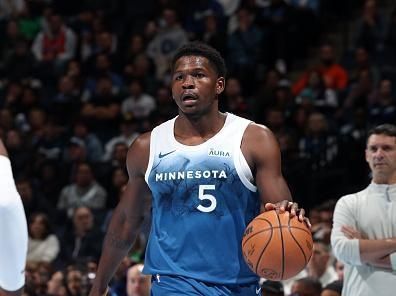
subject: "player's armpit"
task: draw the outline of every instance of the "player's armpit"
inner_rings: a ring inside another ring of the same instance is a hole
[[[281,157],[278,143],[272,132],[267,128],[261,125],[254,124],[250,124],[246,130],[243,139],[241,149],[249,165],[254,173],[255,181],[263,203],[271,203],[275,204],[284,200],[292,201],[291,194],[289,189],[282,175],[281,168]]]

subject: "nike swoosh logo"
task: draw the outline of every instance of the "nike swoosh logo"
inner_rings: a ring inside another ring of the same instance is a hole
[[[261,291],[261,287],[257,289],[256,287],[256,294],[259,295]]]
[[[172,150],[174,151],[171,151],[167,153],[162,154],[162,152],[160,152],[158,157],[161,158],[162,158],[170,154],[175,152],[177,150]]]

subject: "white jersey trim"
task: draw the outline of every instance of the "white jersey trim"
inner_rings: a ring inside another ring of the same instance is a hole
[[[156,128],[154,128],[151,133],[150,136],[150,140],[149,155],[149,159],[147,167],[145,174],[145,180],[148,185],[148,180],[150,173],[151,172],[155,156],[155,140],[154,142],[156,132]]]

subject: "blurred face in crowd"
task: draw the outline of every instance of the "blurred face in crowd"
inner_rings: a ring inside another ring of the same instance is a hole
[[[46,217],[42,214],[38,214],[33,216],[29,226],[30,234],[31,237],[35,239],[44,239],[48,232],[47,223]]]
[[[142,274],[143,265],[141,264],[136,264],[128,269],[127,276],[127,295],[130,296],[148,296],[150,293],[150,286],[151,276]]]
[[[357,48],[355,54],[355,59],[357,64],[360,65],[366,65],[368,61],[369,57],[367,50],[363,48]]]
[[[392,92],[392,82],[390,80],[386,79],[385,79],[380,82],[379,91],[380,95],[383,97],[387,97],[391,96]]]
[[[327,123],[325,118],[323,114],[319,113],[314,113],[310,115],[308,119],[308,128],[310,132],[310,133],[315,134],[321,133],[321,132],[325,131],[327,127]]]
[[[344,278],[344,265],[341,261],[337,260],[336,259],[335,268],[335,269],[337,273],[339,280],[343,280]]]
[[[291,289],[291,295],[289,296],[320,296],[320,292],[318,293],[315,288],[301,281],[298,281],[298,280],[294,282]]]
[[[396,137],[389,136],[381,134],[373,134],[368,138],[366,150],[366,159],[373,174],[373,181],[379,184],[392,184],[396,183]]]
[[[10,149],[17,149],[21,147],[22,143],[22,139],[20,133],[15,130],[10,130],[7,134],[6,142],[6,146]]]
[[[308,269],[310,273],[311,274],[316,277],[320,277],[325,271],[327,267],[329,259],[330,259],[330,255],[328,250],[324,243],[320,242],[314,242],[313,247],[313,254],[307,266]]]
[[[28,181],[24,180],[21,180],[16,183],[17,190],[23,202],[29,202],[31,201],[33,197],[33,193],[31,185]]]
[[[52,15],[49,20],[49,24],[51,32],[55,34],[59,32],[63,24],[63,22],[61,16],[57,15]]]
[[[67,290],[68,289],[71,295],[80,295],[81,291],[82,283],[82,273],[78,270],[69,270],[66,277],[67,286]]]
[[[58,271],[51,276],[51,278],[47,284],[47,293],[48,295],[59,296],[64,296],[67,294],[65,286],[63,285],[64,277],[62,272]]]
[[[334,54],[334,50],[332,46],[328,45],[323,45],[320,49],[320,59],[325,65],[329,65],[333,63],[335,58]]]
[[[74,88],[74,84],[72,78],[71,80],[69,76],[63,76],[59,81],[58,87],[60,92],[66,94],[67,94],[72,92]]]
[[[0,109],[0,127],[1,127],[7,130],[12,128],[14,119],[12,113],[10,109]]]
[[[81,187],[86,187],[90,185],[93,181],[94,180],[91,168],[89,165],[85,164],[82,164],[78,166],[78,167],[76,175],[76,184]]]
[[[91,230],[93,226],[93,217],[92,213],[90,209],[86,207],[81,207],[76,209],[74,214],[73,219],[74,226],[78,233],[84,233],[87,231]]]
[[[130,51],[135,54],[143,51],[144,49],[144,41],[142,36],[137,34],[135,35],[133,35],[130,40]]]
[[[113,172],[112,179],[112,183],[116,188],[120,188],[124,186],[127,182],[128,181],[128,177],[124,170],[120,168],[118,168]]]
[[[234,78],[231,78],[227,80],[227,84],[225,89],[225,93],[227,97],[234,97],[240,95],[241,91],[241,87],[239,82],[238,80]]]

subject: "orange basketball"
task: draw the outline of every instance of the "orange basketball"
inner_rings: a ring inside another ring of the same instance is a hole
[[[263,213],[253,219],[246,229],[242,241],[242,249],[244,258],[251,270],[261,277],[275,281],[285,280],[294,276],[304,269],[312,255],[313,243],[311,232],[304,222],[300,222],[297,217],[289,218],[289,211],[281,214],[274,210]]]

